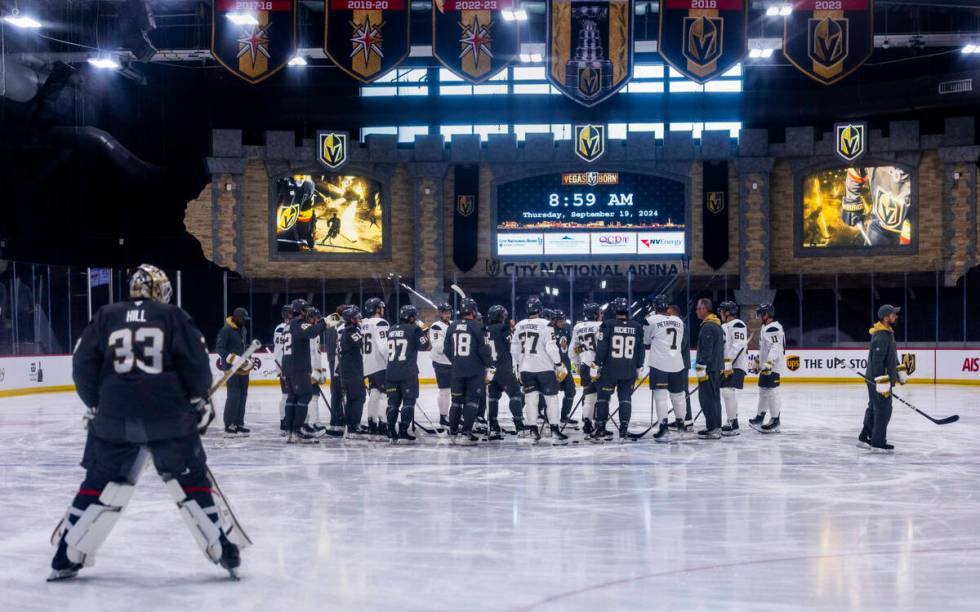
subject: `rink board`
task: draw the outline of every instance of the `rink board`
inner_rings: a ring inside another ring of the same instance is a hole
[[[37,356],[0,358],[0,397],[42,392],[70,391],[74,389],[71,377],[71,355],[41,355]],[[801,348],[790,349],[787,355],[787,366],[783,373],[783,381],[789,383],[839,383],[860,382],[854,371],[863,371],[866,366],[867,349],[835,349]],[[899,359],[914,359],[915,367],[911,382],[926,384],[980,384],[980,347],[964,349],[899,348]],[[262,352],[254,356],[260,364],[251,373],[251,384],[278,384],[278,370],[271,353]],[[435,384],[430,356],[422,352],[419,356],[420,381],[424,384]],[[214,376],[218,378],[217,355],[211,354],[211,363]],[[750,360],[757,355],[757,351],[749,351]],[[749,375],[747,382],[754,382],[757,378]],[[696,352],[692,352],[692,359],[696,357]]]

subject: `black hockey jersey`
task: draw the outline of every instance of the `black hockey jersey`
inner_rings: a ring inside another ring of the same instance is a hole
[[[485,370],[492,365],[490,350],[486,340],[483,326],[480,322],[473,320],[459,320],[450,324],[444,343],[444,352],[452,364],[454,377],[470,377],[485,374]]]
[[[212,380],[204,337],[186,312],[176,306],[147,300],[110,304],[100,308],[83,332],[73,355],[73,381],[84,404],[98,409],[93,425],[98,437],[114,441],[142,442],[183,436],[195,430],[198,416],[188,400],[206,397]]]
[[[486,328],[487,340],[491,355],[491,361],[494,367],[500,370],[505,369],[509,371],[513,369],[513,360],[511,352],[512,332],[512,328],[508,322],[491,324]]]
[[[298,317],[290,321],[288,329],[283,336],[283,348],[284,356],[283,370],[287,377],[292,375],[309,377],[312,371],[310,343],[316,339],[325,329],[325,322],[321,320],[314,324],[309,323]]]
[[[400,323],[389,329],[387,333],[388,358],[386,373],[386,381],[416,380],[419,372],[417,361],[419,351],[426,351],[430,350],[428,335],[415,323]]]
[[[364,371],[362,353],[364,338],[359,326],[345,324],[340,333],[338,347],[338,372],[341,377],[348,379],[360,379],[364,377]]]
[[[606,319],[597,333],[596,361],[602,370],[602,376],[612,379],[625,379],[635,377],[638,369],[642,367],[645,354],[643,340],[643,331],[640,324],[632,320]]]

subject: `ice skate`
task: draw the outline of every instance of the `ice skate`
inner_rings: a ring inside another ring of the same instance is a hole
[[[584,418],[581,430],[587,437],[593,433],[594,429],[591,419]]]
[[[859,434],[857,447],[866,450],[871,450],[871,439],[863,433]]]
[[[62,537],[54,557],[51,564],[52,570],[47,579],[48,583],[61,580],[66,580],[75,577],[82,568],[82,564],[71,562],[67,556],[67,545]]]
[[[535,445],[539,443],[541,439],[541,436],[537,425],[528,427],[528,434],[527,434],[531,441],[532,445]]]
[[[239,437],[250,437],[251,429],[241,426],[236,426],[236,432]]]
[[[654,441],[662,443],[666,443],[672,441],[672,439],[669,426],[666,420],[665,420],[660,423],[657,432],[653,436]]]
[[[223,438],[235,438],[239,435],[236,426],[229,426],[224,429]]]
[[[720,428],[709,429],[702,430],[698,432],[698,438],[705,440],[719,440],[722,436]]]
[[[738,419],[736,418],[731,420],[728,424],[723,425],[721,429],[721,435],[725,437],[731,437],[736,436],[740,434],[739,427]]]
[[[759,431],[766,434],[776,433],[780,432],[780,417],[771,418],[769,424],[763,425]]]
[[[890,454],[894,452],[894,446],[887,443],[885,443],[880,445],[870,444],[869,447],[872,453],[879,454]]]
[[[754,429],[758,431],[762,432],[762,427],[765,420],[765,412],[763,412],[758,414],[748,421],[749,425]]]
[[[228,572],[233,581],[240,581],[238,570],[240,563],[240,555],[238,546],[230,542],[222,531],[219,537],[222,547],[222,554],[219,563]]]
[[[284,437],[288,436],[288,428],[284,419],[283,419],[281,420],[280,421],[280,429],[279,436]]]
[[[563,446],[568,444],[568,436],[560,431],[560,428],[556,425],[551,425],[551,444],[554,446]]]

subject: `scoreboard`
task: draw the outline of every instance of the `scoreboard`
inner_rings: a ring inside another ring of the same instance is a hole
[[[686,225],[686,191],[684,182],[659,176],[632,172],[595,171],[546,174],[503,183],[497,186],[492,251],[495,257],[513,258],[532,257],[555,259],[588,259],[607,256],[632,259],[645,258],[676,258],[687,254]]]

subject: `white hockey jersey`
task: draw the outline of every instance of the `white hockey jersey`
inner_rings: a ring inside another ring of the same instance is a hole
[[[773,321],[762,326],[760,340],[760,367],[764,367],[767,362],[771,361],[772,372],[782,374],[784,370],[785,352],[785,334],[782,326],[778,321]]]
[[[324,368],[321,350],[321,340],[319,336],[314,338],[309,342],[310,348],[310,355],[311,371],[315,374],[317,370]]]
[[[748,351],[747,347],[748,339],[748,328],[744,322],[737,318],[722,324],[722,328],[724,336],[724,354],[725,364],[727,368],[736,369],[747,371]]]
[[[560,352],[554,334],[554,330],[546,319],[540,318],[522,320],[518,323],[512,336],[511,351],[514,363],[520,372],[544,372],[554,370],[561,362]]]
[[[428,331],[429,335],[431,350],[431,358],[434,363],[445,365],[451,365],[449,358],[444,354],[444,340],[449,326],[441,320],[437,320],[431,324]]]
[[[659,314],[648,315],[644,332],[644,343],[647,347],[644,365],[660,371],[669,373],[681,371],[687,369],[680,351],[684,336],[684,322],[678,317]]]
[[[362,353],[364,375],[369,376],[387,368],[387,332],[390,324],[379,316],[362,320],[360,327],[364,338]]]
[[[284,362],[284,354],[285,344],[287,341],[287,337],[288,323],[281,323],[274,329],[273,350],[273,355],[275,360],[279,365],[280,368]]]
[[[582,364],[590,365],[595,363],[596,335],[601,325],[601,321],[583,321],[576,324],[572,331],[571,345],[569,348],[569,356],[574,367],[578,368]]]

